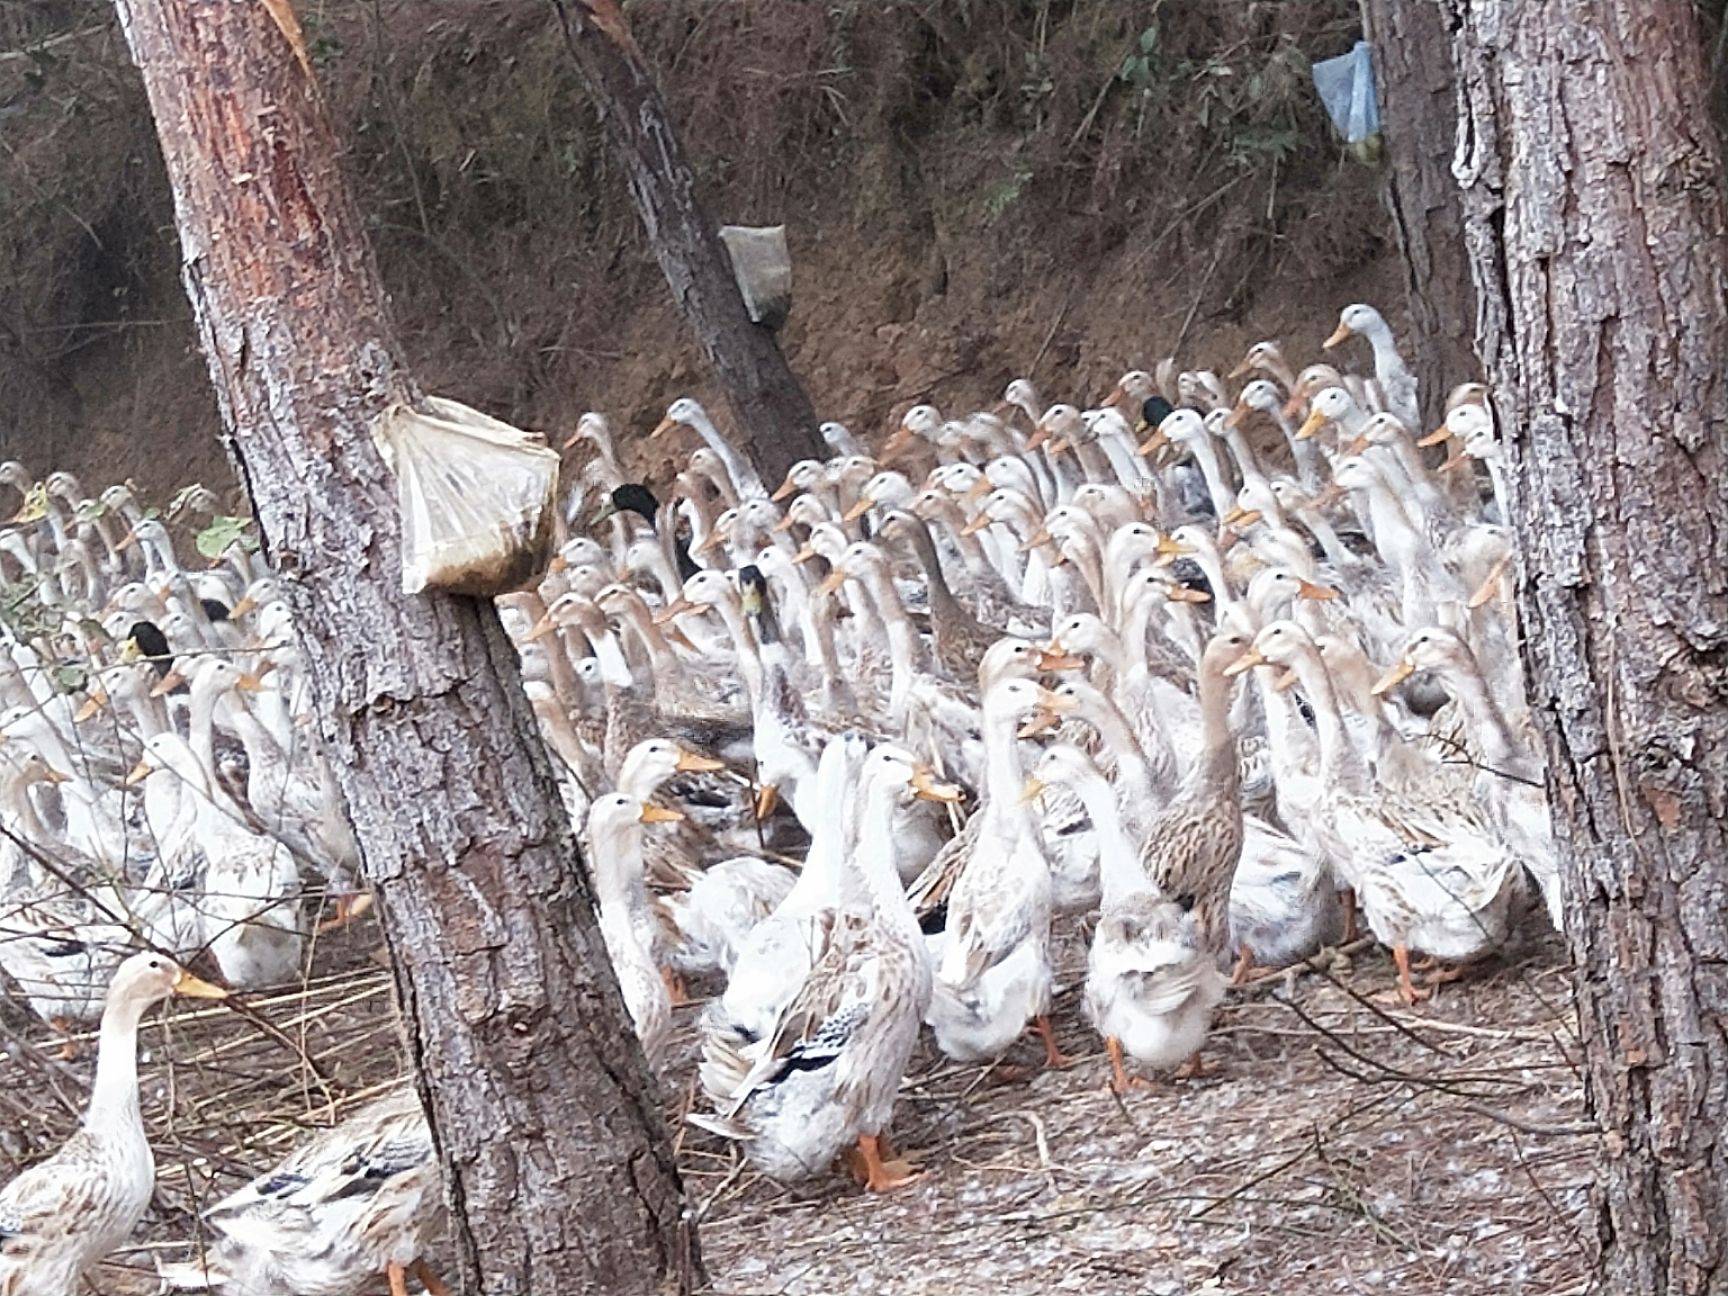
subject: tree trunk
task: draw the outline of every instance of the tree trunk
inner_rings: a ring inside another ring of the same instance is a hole
[[[446,1170],[466,1293],[662,1293],[699,1284],[699,1260],[659,1107],[594,922],[588,887],[520,681],[513,650],[488,602],[445,596],[403,596],[394,485],[369,436],[375,417],[394,400],[414,400],[418,388],[400,358],[363,226],[337,169],[338,147],[281,0],[115,0],[126,37],[142,72],[174,193],[185,281],[235,463],[291,603],[323,736],[379,899],[410,1041]]]
[[[1457,171],[1464,186],[1482,353],[1492,374],[1512,469],[1512,514],[1526,565],[1519,595],[1533,703],[1549,756],[1556,831],[1564,858],[1591,1107],[1605,1134],[1596,1213],[1607,1291],[1663,1296],[1728,1293],[1728,1142],[1717,1132],[1728,1091],[1728,565],[1728,309],[1728,213],[1696,18],[1687,0],[1575,0],[1503,5],[1499,0],[1454,0],[1463,120]]]
[[[574,21],[564,0],[553,0],[569,52],[598,108],[613,151],[628,176],[632,198],[659,265],[723,388],[743,448],[766,482],[777,482],[798,459],[826,456],[811,401],[787,363],[771,330],[752,322],[736,282],[727,250],[696,196],[694,178],[647,63],[632,38],[616,0],[570,0],[580,15]]]
[[[1435,426],[1443,416],[1445,395],[1454,385],[1481,377],[1466,323],[1474,317],[1474,297],[1462,233],[1463,209],[1450,167],[1457,117],[1453,71],[1448,59],[1434,57],[1452,38],[1442,0],[1359,0],[1364,34],[1371,45],[1378,100],[1389,162],[1386,196],[1405,270],[1409,325],[1405,340],[1418,381],[1425,429]]]

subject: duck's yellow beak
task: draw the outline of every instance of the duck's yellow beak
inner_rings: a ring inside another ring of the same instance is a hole
[[[935,781],[931,770],[919,765],[914,771],[911,781],[911,786],[917,799],[945,803],[957,803],[963,800],[965,794],[957,785]]]
[[[1298,597],[1315,601],[1334,601],[1338,596],[1338,591],[1332,587],[1311,582],[1302,578],[1298,583]]]
[[[1323,349],[1329,349],[1345,341],[1354,335],[1354,330],[1348,324],[1341,321],[1337,327],[1327,338],[1323,343]]]
[[[147,778],[152,771],[148,761],[140,760],[128,773],[123,780],[123,786],[128,787],[136,786]]]
[[[1029,553],[1042,546],[1051,543],[1053,538],[1046,527],[1040,526],[1035,533],[1019,546],[1017,552],[1021,554]]]
[[[681,595],[672,603],[658,613],[654,618],[654,625],[664,625],[686,612],[695,610],[695,605]]]
[[[1250,647],[1242,656],[1224,668],[1223,674],[1227,677],[1234,678],[1257,666],[1268,664],[1268,659],[1257,649]]]
[[[680,748],[675,767],[678,772],[684,773],[707,772],[716,772],[726,769],[725,763],[717,759],[705,756]]]
[[[652,803],[642,803],[639,817],[640,823],[649,824],[681,822],[687,817],[680,811]]]
[[[1418,440],[1417,445],[1423,447],[1428,447],[1441,444],[1449,438],[1450,434],[1447,427],[1443,424]]]
[[[663,435],[677,425],[677,421],[668,415],[660,421],[650,433],[650,439],[657,438]]]
[[[1371,694],[1377,697],[1382,696],[1415,673],[1416,667],[1406,656],[1382,675],[1371,687]]]
[[[764,784],[759,787],[754,806],[755,816],[758,821],[763,821],[772,815],[779,802],[779,795],[777,787],[772,784]]]
[[[179,997],[219,1000],[224,1000],[230,997],[230,992],[224,988],[202,979],[188,972],[181,970],[174,984],[173,993]]]
[[[842,516],[842,522],[852,522],[861,518],[875,506],[875,501],[867,495],[862,495]]]
[[[1168,536],[1160,536],[1155,545],[1158,565],[1167,566],[1174,562],[1176,558],[1193,555],[1194,549]]]
[[[1312,410],[1297,430],[1296,435],[1298,439],[1311,439],[1329,421],[1326,415],[1318,410]]]
[[[175,689],[186,683],[185,677],[177,670],[171,670],[167,675],[163,676],[150,691],[150,697],[155,698],[166,696]]]
[[[86,700],[74,716],[74,723],[82,723],[88,721],[105,707],[108,701],[107,695],[99,689],[92,689],[88,694]]]

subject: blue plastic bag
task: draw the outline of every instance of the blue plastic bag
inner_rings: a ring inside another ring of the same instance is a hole
[[[1318,94],[1339,134],[1349,143],[1358,144],[1380,133],[1380,119],[1374,84],[1370,48],[1367,42],[1359,40],[1348,54],[1312,64],[1312,77]]]

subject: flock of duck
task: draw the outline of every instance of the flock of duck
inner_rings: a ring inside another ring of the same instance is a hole
[[[841,1160],[874,1192],[914,1177],[886,1141],[897,1092],[924,1030],[949,1059],[990,1063],[1034,1033],[1050,1066],[1068,1065],[1051,1030],[1053,922],[1077,918],[1091,945],[1080,997],[1120,1093],[1160,1072],[1194,1071],[1225,991],[1365,932],[1392,951],[1396,993],[1409,1005],[1498,948],[1532,911],[1562,921],[1552,837],[1519,666],[1498,440],[1485,388],[1457,387],[1438,429],[1423,431],[1415,382],[1379,312],[1353,304],[1325,345],[1367,340],[1372,379],[1319,363],[1297,372],[1273,342],[1257,344],[1231,373],[1129,371],[1096,409],[1050,404],[1018,379],[995,410],[951,418],[913,407],[874,455],[840,423],[821,427],[831,457],[801,462],[771,486],[692,399],[673,403],[650,445],[684,427],[699,436],[662,500],[624,468],[605,417],[585,414],[569,446],[588,450],[539,588],[497,600],[593,878],[598,922],[650,1067],[667,1070],[673,1005],[700,983],[697,1122],[778,1181],[824,1174]],[[222,994],[174,961],[213,967],[231,990],[293,982],[307,959],[309,881],[321,878],[337,924],[360,912],[356,850],[316,737],[286,608],[268,573],[237,543],[209,570],[182,569],[167,530],[119,487],[90,502],[64,473],[39,485],[12,464],[0,476],[27,499],[0,546],[8,580],[35,588],[47,628],[12,633],[0,661],[0,963],[19,1001],[62,1030],[101,1016],[96,1086],[83,1131],[62,1152],[0,1188],[0,1293],[61,1296],[140,1219],[154,1175],[139,1116],[135,1034],[147,1006],[174,993]],[[352,1292],[381,1273],[443,1291],[423,1261],[442,1204],[429,1134],[412,1089],[401,1085],[210,1210],[207,1253],[166,1273],[175,1284],[250,1292]]]

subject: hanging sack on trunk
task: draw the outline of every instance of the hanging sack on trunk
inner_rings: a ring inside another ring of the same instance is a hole
[[[491,596],[520,589],[538,580],[549,560],[560,456],[537,434],[527,433],[452,400],[427,396],[419,410],[400,403],[387,409],[374,427],[374,439],[395,476],[402,533],[403,592],[411,595],[429,589],[473,596]]]
[[[769,227],[722,226],[719,233],[728,253],[737,283],[752,321],[773,330],[783,327],[790,310],[792,295],[792,269],[784,225]]]

